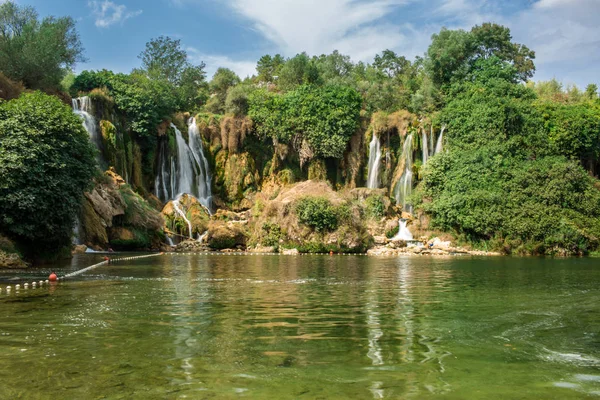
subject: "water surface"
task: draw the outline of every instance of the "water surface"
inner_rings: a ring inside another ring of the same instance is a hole
[[[262,256],[168,255],[102,267],[68,282],[7,296],[3,289],[0,302],[0,398],[64,399],[211,399],[248,398],[271,399],[344,399],[415,398],[475,399],[506,398],[533,399],[574,399],[600,397],[600,270],[595,259],[490,258],[378,258],[358,256]],[[68,265],[55,267],[60,274],[98,262],[99,255],[81,255]],[[5,283],[16,277],[43,278],[50,269],[31,272],[0,274],[0,281]]]

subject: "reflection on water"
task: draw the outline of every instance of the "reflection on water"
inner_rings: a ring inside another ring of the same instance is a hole
[[[309,398],[502,398],[576,398],[600,395],[600,361],[598,271],[593,260],[430,258],[409,258],[241,256],[178,256],[147,259],[97,269],[75,281],[0,298],[0,398]],[[60,271],[73,270],[94,263],[93,255],[85,255],[64,266],[51,267]],[[46,271],[18,272],[18,275],[44,276]],[[0,281],[9,281],[15,274],[0,276]]]

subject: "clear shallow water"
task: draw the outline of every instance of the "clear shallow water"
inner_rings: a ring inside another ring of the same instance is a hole
[[[600,397],[600,270],[595,259],[482,258],[377,258],[354,256],[181,256],[151,258],[100,268],[74,280],[51,287],[0,297],[0,398],[137,399],[225,399],[232,398],[289,399],[467,398],[572,399]],[[67,266],[57,267],[59,274],[95,263],[101,255],[81,255]],[[50,268],[26,274],[42,278]],[[16,274],[3,273],[0,279],[4,283]]]

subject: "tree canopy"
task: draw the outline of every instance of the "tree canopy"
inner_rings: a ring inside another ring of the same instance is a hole
[[[78,34],[75,28],[75,21],[70,17],[49,17],[39,20],[37,12],[31,7],[20,6],[10,0],[0,4],[0,69],[6,76],[15,81],[23,83],[27,88],[48,90],[59,89],[61,81],[68,70],[74,66],[76,62],[84,61],[83,50]]]

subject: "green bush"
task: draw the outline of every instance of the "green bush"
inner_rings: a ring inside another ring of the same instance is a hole
[[[23,95],[18,99],[0,104],[0,230],[27,246],[35,246],[36,251],[54,251],[58,248],[69,245],[83,191],[89,187],[95,171],[94,150],[80,120],[69,107],[63,104],[58,98],[36,92]]]
[[[375,196],[370,196],[365,200],[366,212],[367,216],[374,219],[378,219],[382,218],[385,214],[385,206],[382,195],[373,195]]]
[[[296,212],[300,222],[314,229],[318,232],[328,231],[332,231],[336,229],[338,225],[338,220],[337,211],[330,201],[325,198],[321,197],[306,196],[298,200],[296,207]]]
[[[262,235],[262,246],[279,246],[279,240],[281,239],[282,235],[280,226],[275,223],[266,222],[268,223],[263,224],[262,229],[263,234]]]

